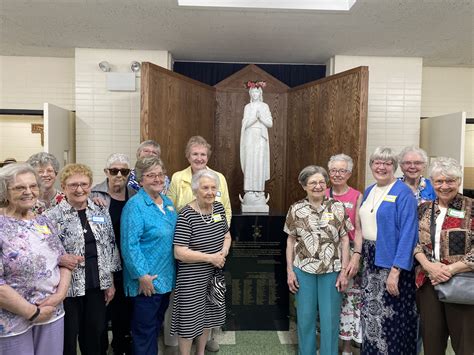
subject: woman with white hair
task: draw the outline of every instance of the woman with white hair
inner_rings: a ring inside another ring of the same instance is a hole
[[[222,272],[231,243],[231,237],[224,207],[221,203],[216,201],[216,194],[219,189],[219,176],[214,172],[207,169],[201,169],[192,176],[191,187],[195,198],[179,212],[174,239],[174,254],[177,261],[177,277],[174,298],[171,328],[171,334],[179,337],[180,355],[190,354],[193,339],[197,339],[196,348],[196,355],[204,355],[207,340],[211,329],[222,326],[225,321],[225,302],[215,302],[210,294],[212,290],[211,283],[215,277],[222,278]]]
[[[447,282],[456,274],[468,271],[474,271],[474,219],[473,199],[462,195],[458,192],[462,181],[462,169],[458,162],[451,158],[440,157],[433,161],[430,168],[430,175],[436,195],[436,200],[423,203],[419,207],[419,240],[414,252],[415,257],[420,265],[417,269],[417,303],[420,313],[424,353],[438,355],[445,354],[449,336],[455,354],[474,354],[474,334],[472,324],[474,317],[474,305],[441,302],[437,296],[434,286]],[[474,280],[471,285],[465,287],[474,287]]]
[[[104,171],[107,179],[91,188],[91,198],[100,197],[108,210],[110,215],[117,245],[119,249],[120,257],[122,254],[120,244],[120,225],[123,208],[129,199],[136,194],[135,190],[127,185],[127,180],[130,173],[130,162],[128,156],[120,153],[114,153],[108,157]],[[131,337],[130,333],[131,307],[130,298],[125,297],[123,285],[123,271],[118,271],[113,274],[116,291],[113,299],[108,306],[108,315],[112,322],[112,329],[113,339],[111,344],[115,354],[131,354]],[[107,347],[108,339],[104,335],[105,342]]]
[[[360,327],[361,292],[360,287],[360,274],[359,274],[362,245],[362,236],[360,232],[360,225],[356,217],[362,200],[362,194],[358,191],[348,185],[348,181],[352,175],[353,161],[351,157],[345,154],[338,154],[330,157],[328,164],[331,187],[326,189],[326,196],[334,199],[343,203],[347,214],[352,224],[355,228],[348,232],[351,252],[351,257],[346,272],[349,282],[347,290],[343,294],[340,322],[340,331],[339,336],[343,341],[342,355],[351,354],[351,339],[360,345],[362,341],[362,335]]]
[[[435,199],[435,193],[432,185],[429,179],[426,178],[422,175],[426,167],[428,160],[426,152],[421,148],[414,146],[407,146],[399,154],[400,167],[404,175],[399,179],[407,184],[413,192],[418,204],[427,201],[431,201]]]
[[[418,239],[417,204],[410,188],[394,176],[398,163],[398,156],[389,147],[377,147],[370,157],[369,164],[376,183],[368,187],[364,193],[359,215],[363,239],[362,252],[363,263],[362,270],[362,304],[361,317],[363,337],[361,354],[416,354],[417,318],[415,300],[415,288],[413,266],[413,251]]]
[[[54,187],[60,167],[59,162],[55,156],[49,153],[41,152],[28,157],[27,163],[32,166],[40,177],[42,182],[42,188],[38,200],[33,209],[34,213],[40,214],[44,212],[45,210],[53,207],[60,203],[64,197],[63,193]]]

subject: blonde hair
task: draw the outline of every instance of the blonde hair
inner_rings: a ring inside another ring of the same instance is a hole
[[[67,164],[61,171],[60,175],[60,179],[61,185],[65,185],[66,181],[72,176],[76,174],[79,174],[84,175],[88,177],[91,185],[93,181],[93,175],[92,171],[87,165],[83,164],[73,163],[75,164]]]
[[[211,145],[201,136],[192,136],[188,141],[185,150],[185,156],[188,160],[192,146],[197,145],[203,146],[207,148],[207,155],[208,159],[210,158],[211,154]]]

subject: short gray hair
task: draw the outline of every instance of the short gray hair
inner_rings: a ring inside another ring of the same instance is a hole
[[[138,147],[136,153],[136,157],[138,160],[143,149],[147,146],[152,146],[158,150],[158,157],[162,156],[161,155],[161,148],[159,144],[156,141],[152,140],[145,140],[147,141],[143,141]]]
[[[353,166],[353,161],[351,157],[345,154],[341,153],[342,154],[339,154],[331,156],[328,162],[328,168],[331,169],[332,163],[339,161],[346,162],[347,166],[347,170],[350,172],[352,172]]]
[[[8,187],[16,178],[19,175],[27,173],[31,173],[35,176],[36,182],[41,187],[41,180],[38,175],[34,168],[30,165],[25,163],[13,163],[7,165],[0,169],[0,207],[4,207],[8,206]]]
[[[113,153],[107,158],[106,167],[107,169],[111,167],[114,163],[117,163],[126,164],[129,169],[130,165],[130,161],[127,155],[120,153]]]
[[[314,165],[309,165],[302,169],[300,173],[299,174],[298,179],[299,183],[303,186],[306,186],[309,178],[310,177],[315,174],[321,174],[324,178],[327,185],[329,182],[329,177],[327,171],[322,167]]]
[[[412,145],[413,146],[408,146],[402,149],[402,150],[399,155],[399,159],[400,163],[403,163],[405,155],[409,153],[414,153],[418,154],[421,158],[422,161],[426,164],[428,161],[428,157],[426,152],[422,149],[416,146]]]
[[[160,158],[153,156],[149,157],[145,157],[138,160],[137,161],[135,165],[136,181],[141,182],[143,178],[144,173],[145,173],[155,167],[160,166],[162,169],[164,174],[165,173],[165,169],[164,164]]]
[[[206,178],[213,179],[216,184],[216,188],[219,189],[220,183],[218,175],[213,171],[208,169],[201,169],[192,176],[191,186],[193,193],[194,194],[199,188],[199,184],[201,179],[205,177]]]
[[[370,156],[369,160],[369,164],[372,165],[372,164],[375,160],[392,161],[393,165],[393,170],[396,171],[398,167],[398,156],[391,148],[382,146],[378,146]]]
[[[52,154],[44,152],[40,152],[33,155],[29,157],[26,163],[30,164],[34,169],[46,166],[50,164],[54,170],[56,174],[59,172],[60,165],[59,162],[56,157]]]
[[[432,180],[434,176],[439,175],[446,176],[444,177],[454,178],[461,181],[463,175],[462,166],[455,159],[447,157],[438,157],[432,161],[429,171],[430,171],[430,177]]]

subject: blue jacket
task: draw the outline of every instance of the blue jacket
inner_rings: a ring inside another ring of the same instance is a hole
[[[153,283],[156,292],[160,294],[170,292],[174,288],[176,275],[173,248],[173,239],[177,218],[177,214],[170,199],[161,193],[165,213],[164,215],[143,188],[125,204],[121,218],[121,247],[124,266],[124,286],[125,294],[132,297],[138,295],[139,285],[139,277],[148,274],[157,276]]]
[[[413,252],[418,240],[418,226],[417,203],[412,191],[406,184],[399,180],[397,180],[390,190],[386,198],[382,202],[378,208],[376,216],[377,224],[377,234],[375,258],[375,265],[385,268],[390,268],[394,266],[407,270],[411,270],[413,265]],[[364,193],[362,205],[364,203],[375,184],[368,187]],[[390,202],[391,196],[396,196],[394,202]]]

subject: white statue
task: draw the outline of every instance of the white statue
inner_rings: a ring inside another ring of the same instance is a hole
[[[249,87],[250,102],[244,107],[244,114],[242,122],[240,148],[240,157],[242,170],[244,174],[244,190],[245,194],[242,200],[242,212],[268,212],[269,209],[266,203],[269,197],[265,198],[265,181],[270,180],[270,155],[268,129],[273,126],[272,116],[268,105],[263,102],[263,92],[262,88],[265,87],[265,82],[261,81],[253,82],[249,81],[246,86]]]

